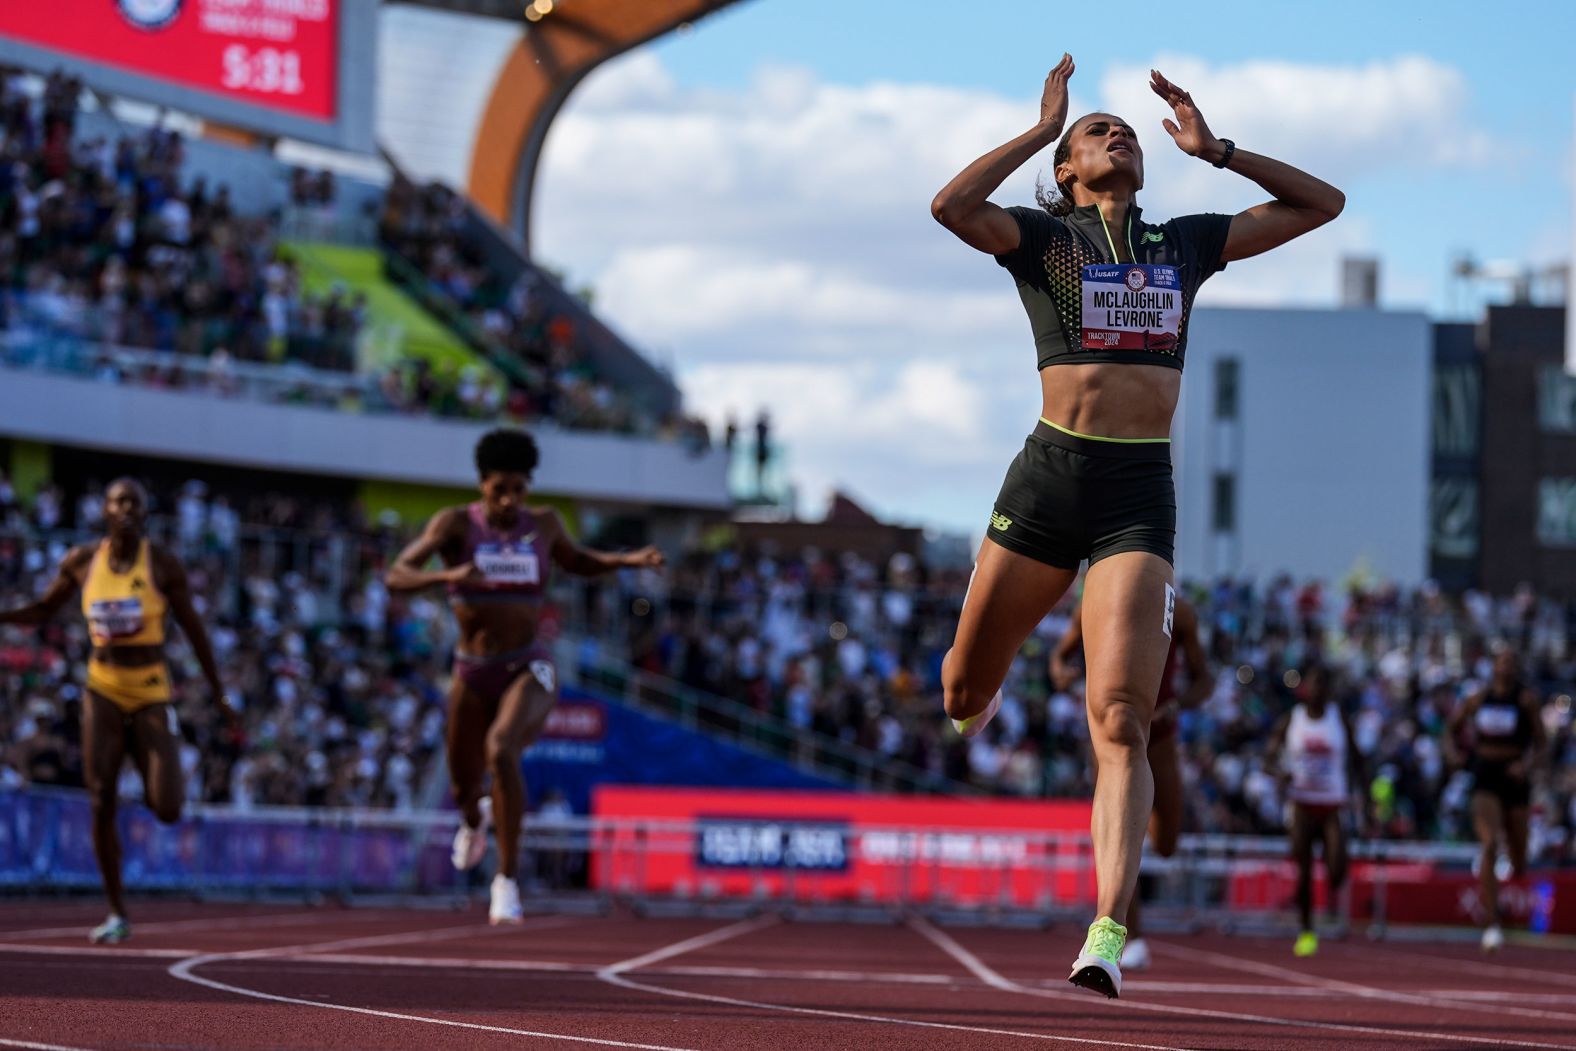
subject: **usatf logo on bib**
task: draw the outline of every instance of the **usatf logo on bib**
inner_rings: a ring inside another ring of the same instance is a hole
[[[1082,326],[1082,350],[1130,350],[1175,354],[1179,341],[1183,309],[1182,287],[1177,268],[1169,265],[1141,264],[1101,264],[1082,267],[1081,274]]]
[[[136,28],[147,31],[155,31],[165,28],[179,15],[184,0],[116,0],[116,5],[122,17]]]

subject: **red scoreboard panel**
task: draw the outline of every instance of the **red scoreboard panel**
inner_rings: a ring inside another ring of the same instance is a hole
[[[81,74],[91,84],[113,93],[143,98],[227,123],[354,148],[370,146],[375,0],[49,0],[45,2],[0,2],[0,55],[40,70],[55,62]],[[346,15],[359,16],[356,27],[347,27]],[[347,83],[354,76],[365,83]]]

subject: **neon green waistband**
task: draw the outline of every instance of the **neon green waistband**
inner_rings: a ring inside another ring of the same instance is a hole
[[[1041,416],[1039,421],[1058,431],[1073,437],[1092,441],[1122,444],[1170,444],[1170,437],[1146,438],[1123,438],[1099,436],[1081,433],[1055,423]]]

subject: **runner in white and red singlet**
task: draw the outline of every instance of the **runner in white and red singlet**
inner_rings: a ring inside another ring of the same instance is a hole
[[[1332,911],[1347,874],[1347,831],[1343,819],[1349,806],[1361,812],[1357,795],[1363,783],[1361,760],[1349,722],[1333,700],[1329,670],[1315,664],[1302,673],[1297,704],[1276,726],[1269,750],[1271,770],[1279,764],[1289,778],[1287,794],[1291,809],[1290,834],[1291,851],[1298,868],[1296,897],[1301,928],[1293,950],[1298,957],[1312,956],[1318,950],[1318,938],[1313,921],[1313,854],[1315,841],[1321,843],[1327,876],[1329,904]]]

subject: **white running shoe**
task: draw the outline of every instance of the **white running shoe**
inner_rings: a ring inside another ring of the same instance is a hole
[[[491,885],[491,900],[489,910],[489,921],[492,925],[515,924],[522,922],[523,912],[518,884],[515,880],[498,873],[493,879]]]
[[[484,797],[479,801],[480,823],[474,828],[466,824],[463,818],[454,838],[451,861],[455,869],[465,871],[474,868],[482,859],[486,850],[488,828],[491,822],[491,798]]]
[[[1126,944],[1120,959],[1120,965],[1123,971],[1136,971],[1147,970],[1151,965],[1151,955],[1145,938],[1140,937],[1129,940]]]
[[[1002,702],[1002,694],[999,689],[984,710],[977,714],[962,720],[953,719],[952,723],[957,733],[966,738],[971,738],[978,735],[991,722],[998,712]]]
[[[1482,950],[1486,952],[1497,952],[1504,946],[1504,938],[1501,928],[1498,924],[1492,924],[1484,929],[1481,942]]]
[[[119,914],[111,913],[103,923],[93,929],[89,934],[89,941],[94,944],[118,944],[129,939],[131,935],[131,930],[127,919]]]

